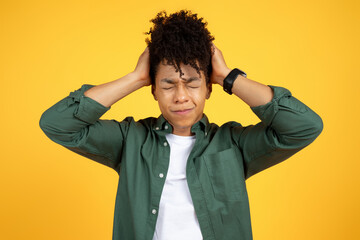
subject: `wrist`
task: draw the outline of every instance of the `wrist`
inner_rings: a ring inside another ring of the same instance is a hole
[[[220,72],[219,76],[216,81],[216,83],[222,86],[223,86],[223,82],[226,77],[230,73],[232,69],[226,68],[224,69]]]
[[[246,77],[246,73],[241,70],[237,68],[234,68],[225,78],[223,81],[223,87],[224,91],[231,95],[232,94],[232,90],[234,82],[236,81],[239,75]]]
[[[129,73],[128,72],[128,76],[134,81],[135,85],[137,85],[139,88],[144,87],[149,85],[149,83],[148,79],[143,79],[140,74],[137,73],[139,72],[134,71]]]

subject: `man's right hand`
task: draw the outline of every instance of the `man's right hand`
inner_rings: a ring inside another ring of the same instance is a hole
[[[151,82],[149,74],[150,68],[150,60],[148,48],[147,47],[143,53],[140,56],[135,70],[120,78],[113,81],[95,86],[87,90],[84,95],[91,98],[104,106],[109,107],[116,102],[131,93],[145,86],[151,85]]]
[[[150,59],[149,50],[147,46],[144,51],[140,56],[137,63],[135,70],[132,72],[137,75],[139,80],[143,81],[144,86],[148,86],[151,85],[151,81],[149,73],[150,71]]]

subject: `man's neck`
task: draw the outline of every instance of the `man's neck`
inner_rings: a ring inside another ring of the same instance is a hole
[[[181,129],[179,129],[173,128],[173,132],[171,132],[175,135],[184,136],[192,136],[196,134],[191,132],[191,128]]]

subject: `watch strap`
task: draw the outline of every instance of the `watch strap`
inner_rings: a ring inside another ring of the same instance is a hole
[[[231,95],[232,94],[232,90],[233,84],[239,74],[245,77],[247,76],[247,74],[239,69],[238,68],[234,68],[225,78],[223,81],[223,87],[224,91]]]

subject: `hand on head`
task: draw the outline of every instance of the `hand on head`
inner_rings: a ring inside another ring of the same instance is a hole
[[[225,60],[221,51],[221,50],[216,47],[214,43],[212,43],[212,56],[211,60],[212,68],[212,72],[210,77],[210,81],[214,84],[220,84],[228,74],[231,70],[231,69],[227,67]]]
[[[137,63],[136,67],[134,71],[137,75],[140,80],[144,81],[144,85],[147,86],[151,85],[151,81],[149,73],[150,71],[150,59],[149,50],[147,46],[144,51],[140,56]]]

